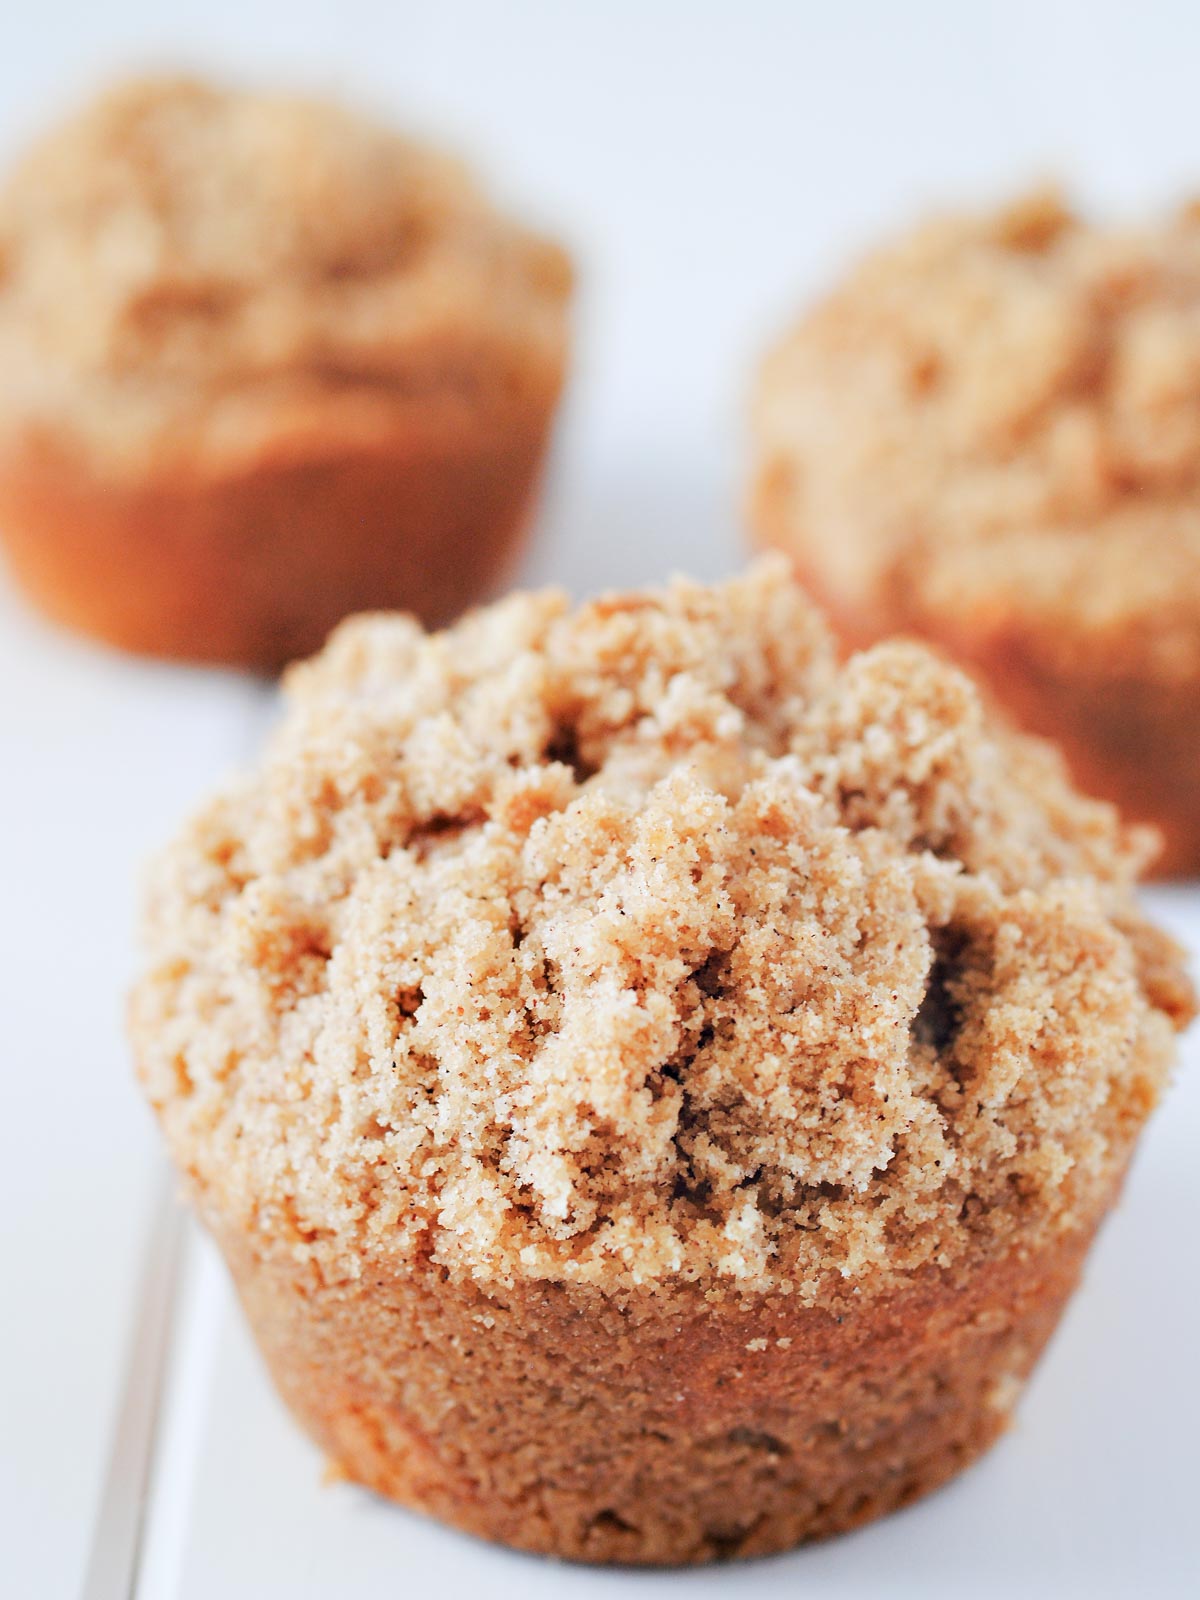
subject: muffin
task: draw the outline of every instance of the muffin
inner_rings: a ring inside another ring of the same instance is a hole
[[[573,613],[560,593],[519,595],[431,636],[405,617],[354,618],[286,681],[288,710],[258,772],[211,803],[157,865],[147,905],[148,964],[130,1008],[137,1069],[198,1212],[221,1247],[277,1389],[342,1474],[462,1529],[524,1549],[595,1562],[684,1563],[768,1552],[863,1522],[937,1486],[995,1440],[1076,1282],[1091,1236],[1114,1198],[1193,1001],[1175,945],[1143,921],[1130,894],[1148,839],[1070,788],[1051,749],[990,725],[970,681],[916,644],[882,644],[839,666],[824,623],[778,561],[725,585],[603,598]]]
[[[1036,194],[996,215],[936,220],[867,259],[772,352],[757,391],[752,519],[760,541],[785,549],[854,645],[900,630],[922,635],[980,673],[997,697],[1025,726],[1060,740],[1078,783],[1160,828],[1166,840],[1158,871],[1186,875],[1200,870],[1200,368],[1200,211],[1186,210],[1158,229],[1100,230],[1080,221],[1054,195]]]
[[[50,135],[19,166],[0,195],[0,537],[28,594],[57,620],[135,652],[268,669],[318,647],[333,624],[355,608],[401,606],[438,625],[495,585],[523,532],[563,377],[570,270],[563,251],[498,213],[458,162],[335,105],[290,96],[242,92],[177,78],[121,86]]]

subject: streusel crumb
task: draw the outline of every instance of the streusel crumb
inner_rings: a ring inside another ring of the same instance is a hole
[[[1200,676],[1200,214],[1193,205],[1159,227],[1094,228],[1050,192],[1031,195],[994,214],[939,217],[870,256],[773,352],[763,372],[757,407],[759,492],[780,502],[774,529],[834,602],[852,613],[882,608],[887,629],[920,627],[923,620],[970,616],[985,634],[1013,615],[1035,639],[1045,670],[1063,666],[1137,674],[1170,688]]]
[[[1144,926],[1129,895],[1146,843],[1108,808],[1074,794],[1049,749],[988,723],[968,679],[916,645],[880,645],[839,666],[822,620],[777,561],[726,584],[600,599],[574,612],[560,593],[521,594],[430,637],[401,615],[354,618],[287,680],[288,711],[259,772],[208,807],[160,862],[146,930],[154,964],[133,998],[139,1069],[182,1167],[230,1225],[315,1263],[326,1280],[422,1255],[484,1285],[536,1280],[622,1288],[690,1279],[737,1290],[773,1287],[808,1300],[832,1285],[877,1292],[932,1262],[944,1265],[1079,1225],[1162,1085],[1173,1031],[1192,1003],[1175,948]]]
[[[367,390],[371,384],[405,385],[415,394],[458,386],[465,409],[511,406],[514,392],[556,390],[561,377],[569,264],[558,247],[518,227],[494,208],[459,162],[329,102],[289,95],[252,92],[170,77],[137,81],[111,91],[35,146],[0,195],[0,349],[4,360],[3,412],[75,435],[107,466],[168,456],[177,435],[186,438],[193,458],[200,427],[212,453],[248,448],[289,400],[302,412],[306,391]]]

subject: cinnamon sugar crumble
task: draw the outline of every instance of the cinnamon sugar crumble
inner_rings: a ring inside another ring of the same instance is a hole
[[[559,593],[518,595],[431,637],[403,616],[354,618],[287,680],[288,712],[257,773],[211,804],[159,863],[146,922],[153,963],[133,996],[139,1074],[202,1201],[333,1279],[423,1254],[491,1286],[538,1279],[621,1288],[684,1279],[815,1297],[832,1283],[874,1292],[917,1270],[1068,1226],[1110,1176],[1160,1089],[1191,995],[1174,946],[1144,926],[1129,893],[1146,844],[1106,807],[1073,794],[1050,750],[989,725],[967,679],[915,645],[881,645],[839,666],[822,621],[776,561],[730,583],[600,599],[573,612]]]
[[[512,389],[554,390],[561,378],[570,265],[558,247],[504,218],[457,160],[330,102],[169,77],[134,81],[110,91],[35,145],[0,193],[0,347],[4,368],[2,411],[9,418],[70,431],[105,461],[167,450],[179,432],[203,427],[209,450],[231,449],[243,435],[266,428],[285,401],[302,411],[310,392],[342,388],[368,406],[372,385],[460,390],[463,407],[506,403]]]
[[[1190,206],[1158,228],[1095,228],[1074,215],[1053,192],[1034,194],[995,214],[937,218],[870,256],[773,352],[764,370],[757,403],[760,485],[770,485],[801,558],[846,608],[882,605],[897,625],[917,625],[922,618],[977,616],[985,631],[1018,616],[1049,664],[1089,659],[1170,684],[1188,684],[1200,671],[1200,214]]]

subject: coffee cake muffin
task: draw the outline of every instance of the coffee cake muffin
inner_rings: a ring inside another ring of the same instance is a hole
[[[941,1484],[996,1438],[1061,1311],[1159,1090],[1192,998],[1174,945],[1142,920],[1129,891],[1148,844],[1108,807],[1073,793],[1052,750],[989,725],[971,682],[915,644],[883,644],[839,665],[821,619],[778,561],[725,585],[604,598],[573,613],[559,593],[519,595],[430,637],[405,617],[354,618],[287,681],[288,712],[258,772],[209,804],[157,866],[148,903],[149,965],[131,1003],[137,1069],[200,1214],[221,1246],[278,1390],[343,1473],[407,1505],[520,1548],[599,1562],[680,1563],[768,1552],[861,1523]]]
[[[333,104],[172,79],[137,82],[111,92],[36,146],[0,193],[0,532],[15,572],[35,600],[60,621],[137,652],[269,668],[316,648],[336,621],[353,609],[396,605],[441,624],[493,587],[515,550],[529,507],[564,372],[569,265],[561,250],[499,214],[458,162]]]
[[[752,518],[760,540],[784,548],[854,644],[902,630],[926,636],[978,671],[1019,721],[1061,741],[1078,782],[1162,829],[1166,845],[1157,870],[1189,874],[1200,870],[1200,370],[1200,212],[1190,208],[1157,229],[1099,230],[1076,218],[1054,195],[1036,194],[996,215],[939,219],[869,258],[783,341],[767,360],[758,389]]]

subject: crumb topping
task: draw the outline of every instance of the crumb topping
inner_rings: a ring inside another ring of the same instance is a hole
[[[1129,892],[1146,844],[1105,806],[1074,794],[1049,749],[988,724],[969,680],[918,646],[883,644],[839,666],[822,620],[777,560],[724,585],[602,598],[573,612],[557,592],[517,595],[431,637],[401,615],[354,618],[286,681],[288,711],[258,771],[205,809],[157,866],[147,912],[151,964],[133,996],[132,1023],[140,1076],[204,1205],[334,1277],[422,1257],[491,1285],[535,1279],[623,1289],[692,1280],[718,1291],[775,1287],[810,1300],[837,1284],[871,1292],[921,1268],[1065,1226],[1115,1171],[1159,1089],[1191,996],[1175,946],[1142,923]]]
[[[897,624],[957,617],[968,632],[1023,621],[1031,643],[1057,657],[1076,660],[1081,649],[1118,664],[1138,655],[1142,671],[1168,682],[1193,681],[1200,668],[1200,211],[1191,206],[1157,229],[1098,229],[1071,213],[1055,193],[1036,193],[997,214],[936,219],[869,258],[771,355],[757,398],[761,473],[788,501],[787,519],[803,559],[847,605],[882,603]]]
[[[557,387],[563,360],[563,311],[571,274],[562,251],[498,214],[459,162],[334,104],[292,96],[227,89],[187,78],[139,80],[111,91],[43,140],[14,172],[0,196],[0,342],[5,374],[0,410],[13,418],[71,425],[93,445],[129,450],[152,434],[205,426],[225,446],[289,399],[298,410],[310,392],[342,391],[365,409],[380,385],[412,393],[450,385],[478,406],[482,388],[500,404],[509,389]]]

